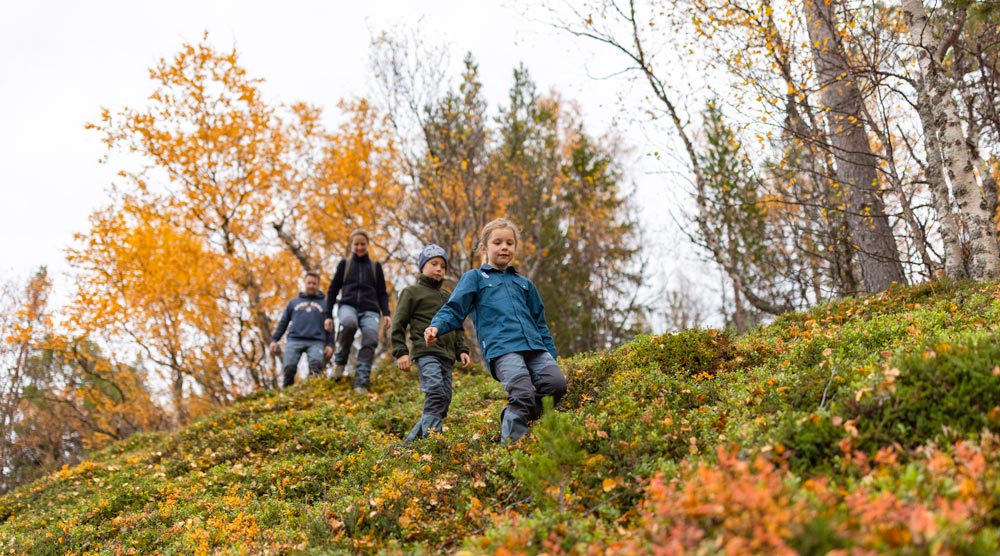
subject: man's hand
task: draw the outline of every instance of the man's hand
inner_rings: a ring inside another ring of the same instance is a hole
[[[277,343],[272,341],[269,345],[268,347],[269,351],[273,354],[277,352],[278,348],[278,344]]]
[[[460,360],[462,364],[462,368],[468,368],[472,365],[472,360],[468,353],[460,353]]]
[[[396,363],[399,370],[404,371],[408,371],[411,366],[411,358],[407,355],[403,355],[398,358]]]
[[[430,326],[425,329],[424,335],[425,343],[428,345],[433,345],[437,340],[438,328]]]
[[[381,325],[386,329],[391,329],[392,323],[392,317],[387,315],[382,317],[382,321]]]
[[[327,345],[325,346],[324,347],[324,358],[327,362],[332,356],[334,351],[332,346]]]
[[[333,319],[331,318],[326,318],[324,321],[324,329],[328,332],[332,332],[333,330]]]

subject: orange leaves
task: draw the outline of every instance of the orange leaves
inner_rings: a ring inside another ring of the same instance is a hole
[[[965,504],[956,504],[942,497],[927,504],[920,500],[906,499],[887,491],[873,492],[863,487],[847,495],[844,501],[849,511],[857,517],[857,521],[852,523],[850,533],[860,545],[875,549],[936,545],[935,537],[946,527],[965,527],[970,516],[964,510]]]
[[[609,478],[611,477],[602,479],[601,485],[603,493],[608,493],[612,491],[621,486],[625,486],[626,483],[623,477],[617,477]]]
[[[671,546],[674,554],[695,553],[705,546],[706,539],[717,539],[724,554],[795,554],[784,540],[792,534],[796,526],[808,518],[804,502],[792,500],[784,484],[784,472],[760,457],[752,463],[741,461],[732,453],[720,448],[718,453],[719,465],[699,464],[686,470],[681,479],[667,483],[663,475],[655,475],[646,491],[646,497],[640,506],[641,525],[624,545],[626,554],[643,546]]]
[[[335,133],[322,135],[316,165],[302,183],[302,200],[298,216],[306,234],[323,250],[322,255],[327,256],[331,253],[346,253],[348,236],[352,229],[363,228],[375,233],[373,240],[374,256],[379,259],[389,249],[380,231],[385,230],[394,210],[402,204],[402,191],[397,180],[398,154],[387,121],[364,99],[350,103],[341,103],[340,108],[346,112],[347,120]]]
[[[217,311],[217,301],[223,292],[217,278],[222,268],[218,257],[207,251],[201,241],[151,214],[133,208],[134,218],[127,218],[125,212],[105,212],[92,217],[92,228],[84,247],[70,250],[69,261],[84,273],[78,294],[94,302],[84,304],[81,297],[71,310],[75,323],[85,330],[108,328],[120,331],[127,329],[143,338],[182,334],[180,323],[193,321],[210,322]],[[174,336],[170,341],[179,342],[181,338]]]
[[[273,109],[262,102],[257,87],[261,81],[247,78],[244,70],[238,66],[235,53],[219,54],[204,42],[196,46],[186,45],[173,60],[161,60],[150,76],[158,86],[144,110],[127,109],[93,127],[103,132],[110,148],[134,152],[151,163],[137,178],[151,178],[156,188],[139,187],[134,203],[155,208],[156,212],[197,234],[209,236],[226,252],[234,253],[237,241],[258,238],[263,230],[260,221],[261,213],[269,207],[274,187],[287,171],[287,162],[283,159],[284,133]]]
[[[929,448],[925,458],[903,466],[892,448],[883,449],[872,459],[851,456],[844,464],[856,467],[862,477],[848,485],[837,485],[824,478],[801,481],[786,470],[759,456],[751,461],[740,460],[735,450],[718,449],[716,464],[688,462],[670,478],[660,473],[651,478],[637,510],[638,520],[634,528],[618,530],[617,536],[605,540],[605,546],[614,546],[615,554],[647,554],[649,546],[661,546],[664,554],[796,554],[792,547],[817,530],[811,526],[825,521],[830,537],[824,541],[851,547],[858,553],[883,553],[906,546],[912,548],[941,546],[957,534],[970,539],[970,523],[976,523],[994,506],[989,494],[995,471],[996,446],[988,439],[980,445],[964,441],[956,444],[950,454]]]

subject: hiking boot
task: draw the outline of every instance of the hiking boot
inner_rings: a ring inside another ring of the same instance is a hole
[[[331,377],[332,380],[337,381],[342,377],[346,376],[346,365],[338,365],[340,364],[334,366]]]
[[[364,396],[368,394],[369,392],[368,388],[363,386],[357,386],[353,388],[354,392],[354,393],[360,396]]]

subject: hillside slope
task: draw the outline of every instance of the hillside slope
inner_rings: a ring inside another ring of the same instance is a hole
[[[871,298],[846,300],[779,318],[775,323],[736,338],[710,329],[639,338],[608,353],[582,355],[560,361],[569,379],[570,394],[511,451],[498,444],[498,417],[505,393],[483,370],[457,373],[455,399],[443,434],[402,448],[400,441],[419,414],[422,400],[414,375],[383,367],[368,398],[353,397],[347,385],[312,379],[283,392],[259,392],[231,408],[170,435],[138,435],[85,461],[0,498],[0,554],[648,554],[656,547],[669,554],[991,554],[1000,550],[1000,340],[1000,286],[993,284],[935,285],[896,289]]]

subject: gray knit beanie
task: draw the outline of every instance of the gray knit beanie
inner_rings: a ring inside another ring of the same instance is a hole
[[[418,257],[418,271],[422,271],[424,264],[431,259],[435,257],[442,257],[447,265],[448,261],[448,256],[444,249],[439,245],[431,243],[424,246]]]

